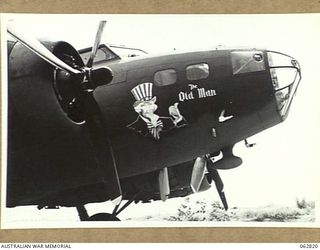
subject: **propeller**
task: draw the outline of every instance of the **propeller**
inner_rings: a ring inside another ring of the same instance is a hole
[[[215,169],[211,160],[209,159],[207,159],[207,169],[209,173],[210,178],[215,182],[216,188],[218,192],[220,198],[223,204],[225,210],[228,210],[228,206],[226,198],[224,191],[224,185],[222,180],[219,174],[218,170]]]
[[[94,43],[94,47],[93,45],[92,50],[88,61],[86,66],[90,68],[92,67],[93,63],[95,57],[100,44],[101,39],[105,25],[106,25],[106,21],[101,21],[99,24],[99,26],[96,35]]]
[[[57,68],[65,71],[69,73],[71,77],[75,75],[78,76],[79,82],[83,89],[94,89],[98,86],[107,84],[111,82],[113,78],[112,70],[107,67],[100,67],[96,69],[92,68],[94,58],[97,52],[101,40],[102,34],[106,21],[101,21],[99,26],[95,40],[87,66],[80,68],[80,69],[72,67],[57,57],[42,44],[36,39],[26,34],[21,27],[15,23],[9,21],[7,28],[8,33],[12,35],[16,39],[36,54],[45,60],[52,65]]]
[[[22,28],[17,25],[15,25],[11,22],[9,22],[7,28],[8,33],[10,34],[16,39],[36,54],[48,62],[52,65],[71,74],[78,74],[83,73],[77,69],[73,68],[67,64],[65,63],[53,54],[43,45],[36,39],[32,38],[34,37],[29,36],[23,32]]]
[[[6,31],[22,44],[56,68],[62,71],[56,70],[55,81],[57,81],[65,87],[69,85],[74,85],[77,87],[75,92],[71,94],[72,99],[69,110],[73,111],[80,107],[80,114],[86,109],[92,110],[91,108],[97,106],[91,90],[93,90],[98,86],[107,84],[111,82],[113,78],[112,70],[107,67],[92,68],[94,59],[97,53],[106,21],[101,21],[94,42],[89,60],[86,66],[80,65],[69,65],[55,55],[36,39],[26,34],[22,27],[17,24],[18,23],[9,22]],[[115,167],[112,146],[101,139],[105,136],[101,136],[102,130],[93,122],[94,118],[91,113],[87,111],[85,120],[91,125],[87,125],[95,148],[98,152],[97,157],[102,170],[107,178],[109,195],[111,199],[115,204],[119,204],[122,198],[122,193],[116,167]],[[65,97],[59,96],[59,101],[70,101]],[[68,116],[72,118],[72,113],[67,111]],[[96,123],[101,123],[99,116]],[[99,134],[100,135],[95,137],[95,134]],[[106,163],[108,160],[113,162]],[[107,153],[109,157],[105,158]],[[75,108],[71,109],[73,105]],[[78,119],[81,121],[82,117]]]

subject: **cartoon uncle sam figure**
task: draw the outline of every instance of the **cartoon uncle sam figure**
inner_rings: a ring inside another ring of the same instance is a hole
[[[156,103],[156,96],[153,97],[152,94],[153,83],[147,82],[148,83],[143,83],[136,86],[131,91],[136,101],[133,105],[134,109],[138,114],[137,119],[132,123],[126,126],[130,129],[144,136],[151,136],[158,141],[162,132],[168,131],[174,128],[179,128],[187,125],[185,118],[180,114],[178,107],[178,103],[176,103],[172,106],[169,107],[169,114],[173,117],[164,117],[154,114],[158,107]]]

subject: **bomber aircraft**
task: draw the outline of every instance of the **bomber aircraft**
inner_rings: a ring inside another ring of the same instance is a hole
[[[144,50],[100,43],[106,21],[101,21],[92,47],[77,50],[66,42],[39,41],[29,36],[13,22],[8,23],[8,116],[7,183],[6,207],[35,205],[39,208],[76,207],[81,221],[117,221],[119,213],[132,203],[147,202],[185,196],[204,191],[215,185],[224,208],[229,209],[219,171],[239,167],[243,160],[233,154],[233,146],[243,140],[247,147],[252,147],[247,138],[284,121],[287,116],[301,78],[300,66],[297,60],[288,55],[271,50],[252,48],[234,48],[224,49],[219,47],[204,51],[171,52],[167,54],[156,55],[148,54]],[[89,216],[85,208],[85,204],[112,201],[115,209],[109,213],[100,213]]]

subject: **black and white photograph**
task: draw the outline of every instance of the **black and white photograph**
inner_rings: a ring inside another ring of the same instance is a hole
[[[1,14],[2,135],[1,228],[176,227],[320,227],[320,190],[319,186],[320,102],[319,66],[320,14],[90,14]]]

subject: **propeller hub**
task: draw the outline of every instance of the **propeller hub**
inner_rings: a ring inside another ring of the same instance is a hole
[[[111,82],[113,78],[113,74],[111,69],[107,67],[104,67],[106,66],[94,69],[86,67],[82,69],[84,73],[85,76],[83,81],[82,82],[82,86],[84,90],[93,90],[97,87],[100,86],[105,85]]]

